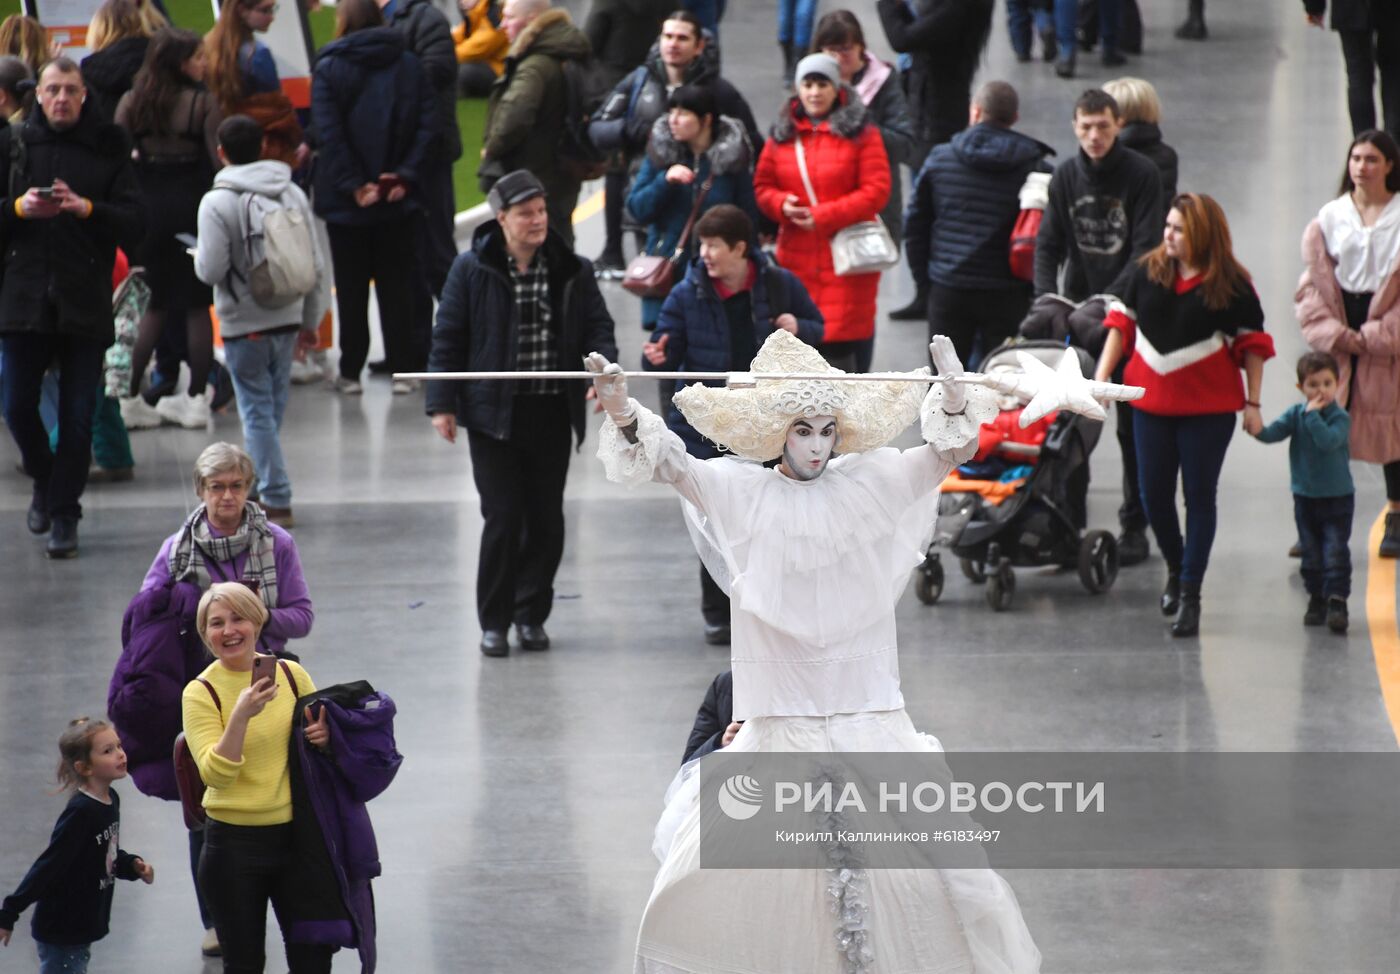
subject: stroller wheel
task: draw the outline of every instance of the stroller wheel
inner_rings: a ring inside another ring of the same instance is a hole
[[[975,584],[983,584],[987,579],[986,567],[984,562],[968,558],[960,558],[960,567],[963,574],[967,579]]]
[[[1100,594],[1109,590],[1115,581],[1119,565],[1116,539],[1109,531],[1095,530],[1086,533],[1080,542],[1078,554],[1078,572],[1085,589],[1092,594]]]
[[[915,589],[916,595],[920,602],[926,605],[934,605],[940,598],[944,587],[945,573],[938,554],[934,553],[929,555],[924,564],[919,568],[915,581]]]
[[[1002,612],[1010,608],[1015,592],[1015,577],[1014,572],[1009,563],[1003,563],[996,571],[986,576],[985,597],[991,609],[996,612]]]

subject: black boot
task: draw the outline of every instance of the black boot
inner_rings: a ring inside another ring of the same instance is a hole
[[[1204,19],[1204,0],[1189,0],[1187,18],[1176,30],[1175,35],[1178,39],[1195,40],[1203,40],[1207,38],[1208,34]]]
[[[1308,627],[1322,626],[1326,621],[1328,614],[1328,602],[1322,595],[1311,595],[1309,599],[1308,605],[1303,618],[1303,626]]]
[[[908,305],[890,312],[888,316],[891,321],[923,321],[928,319],[928,293],[927,288],[921,288],[916,291],[915,296]]]
[[[46,546],[46,556],[52,559],[67,559],[76,557],[78,553],[78,541],[77,518],[58,516],[52,519],[52,526],[49,540]]]
[[[1387,512],[1385,520],[1384,533],[1379,546],[1378,553],[1379,557],[1391,559],[1400,557],[1400,512]]]
[[[1201,607],[1199,584],[1184,583],[1181,587],[1180,606],[1176,617],[1171,626],[1172,637],[1184,637],[1193,636],[1198,633]]]
[[[1163,592],[1160,599],[1160,606],[1163,616],[1175,615],[1180,607],[1181,597],[1181,586],[1179,569],[1170,569]]]
[[[1348,609],[1346,599],[1340,596],[1332,596],[1327,599],[1326,606],[1326,624],[1331,632],[1339,634],[1346,634],[1348,627]]]

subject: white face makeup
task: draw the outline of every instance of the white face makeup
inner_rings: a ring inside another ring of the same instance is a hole
[[[780,470],[788,477],[805,482],[813,480],[823,472],[832,454],[837,438],[836,419],[830,415],[794,420],[787,433]]]

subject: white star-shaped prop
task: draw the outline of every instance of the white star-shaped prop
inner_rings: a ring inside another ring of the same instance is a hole
[[[1067,348],[1057,368],[1053,369],[1034,355],[1020,350],[1016,357],[1022,368],[1021,373],[964,374],[961,379],[992,388],[1003,394],[1013,395],[1027,402],[1020,417],[1020,424],[1023,429],[1052,412],[1063,409],[1101,421],[1107,418],[1103,401],[1131,401],[1141,398],[1145,391],[1140,387],[1090,381],[1084,377],[1075,350]]]

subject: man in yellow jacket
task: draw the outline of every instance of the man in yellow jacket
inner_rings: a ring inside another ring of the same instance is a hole
[[[504,69],[504,60],[510,44],[509,38],[500,27],[501,8],[497,0],[458,0],[463,22],[452,29],[452,35],[459,67],[458,82],[459,92],[462,97],[485,97]]]

